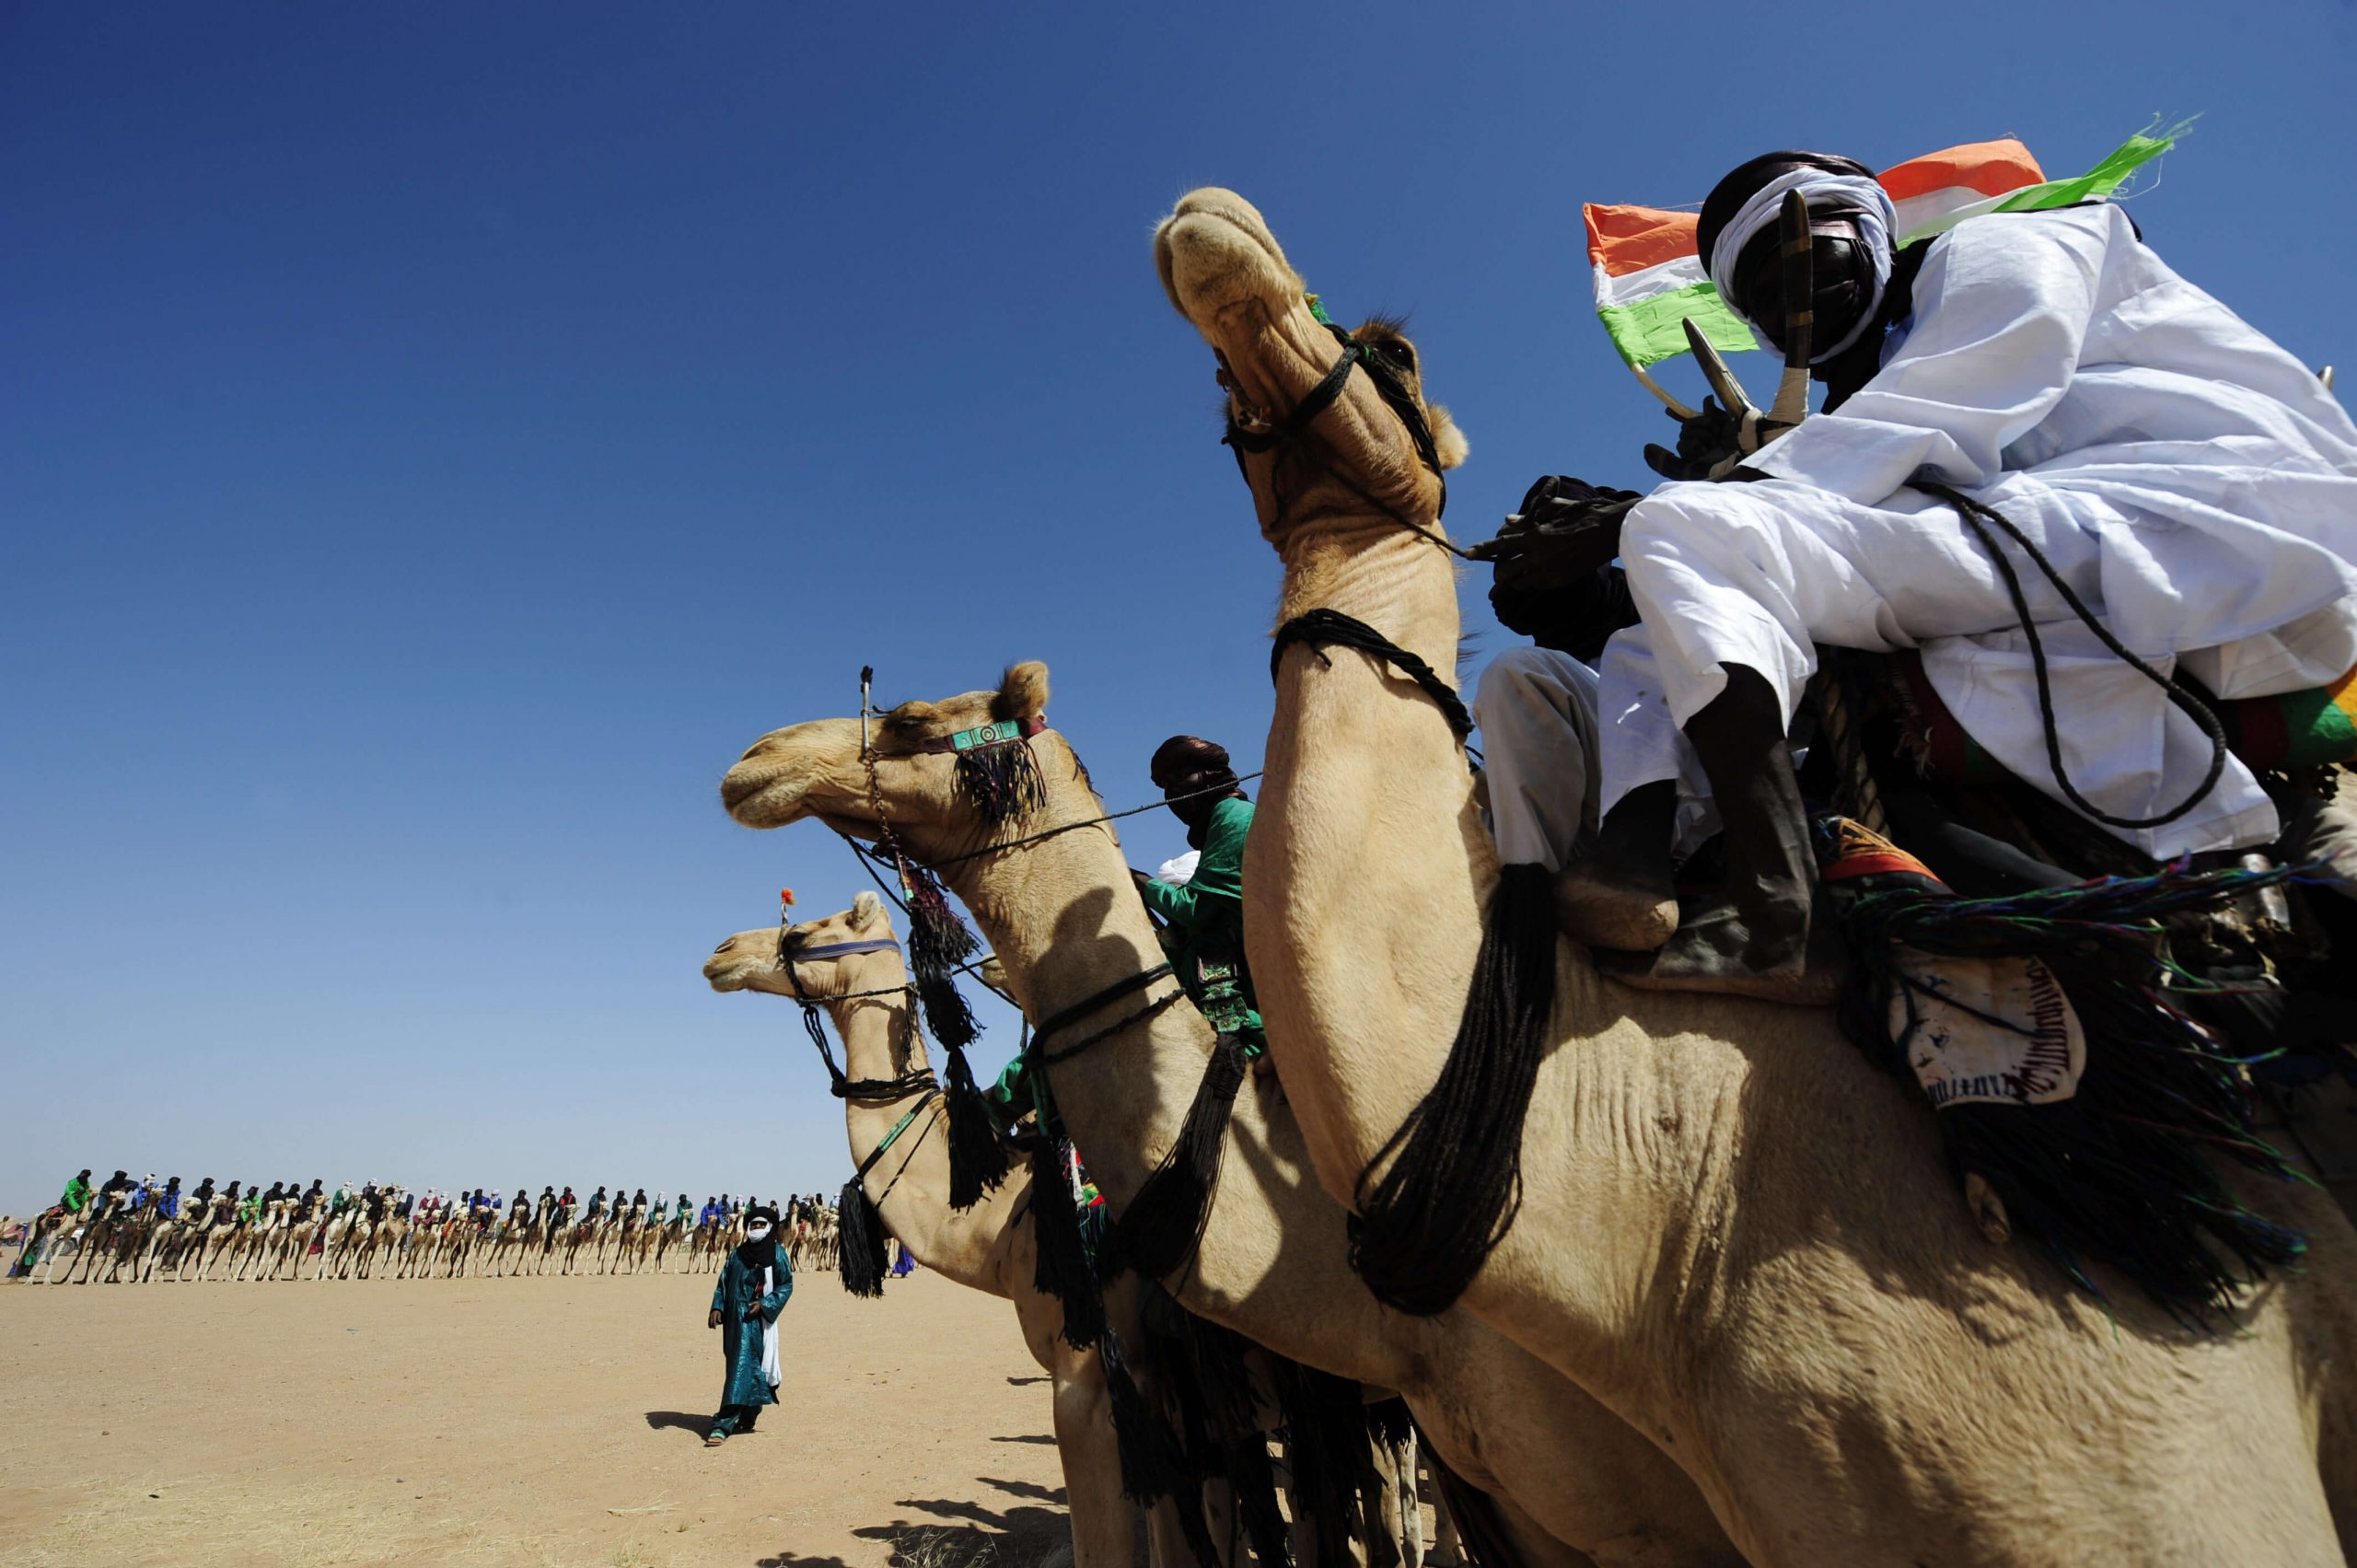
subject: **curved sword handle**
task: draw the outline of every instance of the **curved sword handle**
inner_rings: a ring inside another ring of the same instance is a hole
[[[1779,218],[1785,348],[1784,369],[1775,400],[1766,417],[1771,424],[1787,427],[1800,424],[1807,415],[1810,363],[1814,353],[1813,236],[1805,200],[1800,190],[1787,192]]]

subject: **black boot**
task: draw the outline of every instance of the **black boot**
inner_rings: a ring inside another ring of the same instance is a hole
[[[1766,680],[1748,667],[1730,666],[1725,691],[1689,721],[1685,730],[1708,778],[1721,819],[1727,874],[1724,893],[1689,900],[1681,908],[1676,935],[1645,961],[1608,963],[1604,971],[1632,984],[1653,989],[1721,992],[1805,1005],[1829,1005],[1838,990],[1841,963],[1838,936],[1828,920],[1816,919],[1817,881],[1807,819],[1787,750],[1779,703]]]

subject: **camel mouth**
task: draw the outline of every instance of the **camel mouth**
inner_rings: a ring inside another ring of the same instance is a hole
[[[766,829],[784,826],[800,819],[808,790],[808,779],[772,758],[751,754],[729,769],[720,785],[722,805],[733,819],[749,828]]]
[[[702,972],[713,991],[719,993],[730,993],[749,988],[754,975],[765,966],[766,961],[759,955],[726,947],[704,962]]]
[[[1190,192],[1158,226],[1154,238],[1156,270],[1173,307],[1204,331],[1225,311],[1248,302],[1262,304],[1274,312],[1303,296],[1303,284],[1257,209],[1238,194],[1214,186]]]

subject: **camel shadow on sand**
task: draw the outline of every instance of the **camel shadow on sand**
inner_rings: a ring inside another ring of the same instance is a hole
[[[976,1478],[979,1486],[992,1488],[1014,1500],[999,1509],[980,1499],[901,1499],[899,1506],[929,1516],[855,1528],[853,1535],[890,1544],[892,1568],[1032,1568],[1060,1550],[1069,1552],[1071,1537],[1065,1490],[1021,1481],[983,1476]],[[824,1568],[819,1561],[784,1555],[761,1561],[761,1568]]]

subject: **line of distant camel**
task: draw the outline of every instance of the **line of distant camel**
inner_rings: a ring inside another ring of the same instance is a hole
[[[710,1272],[743,1237],[740,1214],[699,1224],[686,1212],[650,1225],[645,1202],[623,1203],[588,1219],[577,1202],[544,1204],[522,1224],[508,1223],[493,1207],[410,1213],[397,1188],[335,1207],[328,1194],[315,1190],[249,1207],[228,1193],[183,1200],[178,1217],[164,1218],[157,1204],[114,1208],[91,1220],[57,1206],[25,1224],[22,1277],[41,1283],[224,1279],[332,1278],[484,1277],[543,1273]],[[795,1268],[834,1267],[837,1214],[826,1203],[795,1199],[784,1204],[781,1237]],[[17,1227],[0,1221],[0,1237]]]

